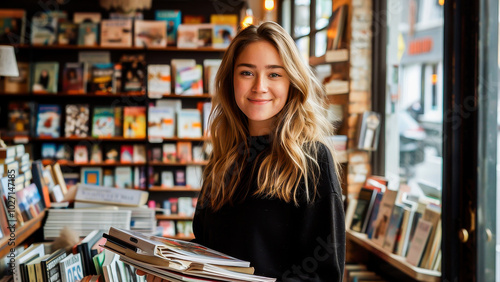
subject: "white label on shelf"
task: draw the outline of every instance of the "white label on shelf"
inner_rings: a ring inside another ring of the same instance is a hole
[[[14,137],[13,142],[16,144],[27,144],[29,142],[29,138],[26,136],[17,136],[19,137]]]
[[[161,143],[163,142],[163,138],[157,137],[150,137],[149,140],[150,143]]]

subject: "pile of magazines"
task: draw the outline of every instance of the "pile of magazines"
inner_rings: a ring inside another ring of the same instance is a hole
[[[107,240],[103,247],[119,255],[121,261],[145,272],[169,281],[259,281],[263,282],[270,281],[276,281],[276,279],[254,275],[254,268],[250,266],[249,262],[237,259],[195,243],[178,240],[146,235],[131,231],[111,227],[108,233],[103,235]]]

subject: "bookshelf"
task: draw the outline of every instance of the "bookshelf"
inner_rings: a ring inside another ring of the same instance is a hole
[[[26,239],[37,231],[42,228],[43,224],[43,220],[45,217],[46,211],[43,211],[34,218],[25,223],[21,226],[17,226],[15,232],[14,231],[15,237],[16,247],[20,245]],[[3,237],[5,238],[0,239],[0,257],[4,257],[11,251],[9,250],[14,247],[8,244],[9,240],[8,236]]]
[[[161,220],[192,220],[192,217],[188,216],[178,215],[156,215],[156,219]]]
[[[188,186],[176,186],[167,188],[163,188],[160,186],[153,186],[149,188],[149,191],[154,192],[199,192],[202,190],[198,188],[192,188]]]
[[[379,258],[390,264],[393,267],[399,270],[407,275],[408,277],[418,281],[441,281],[441,272],[417,267],[410,264],[402,257],[395,254],[389,253],[368,239],[366,234],[359,233],[351,230],[347,230],[346,235],[347,241],[350,241],[363,248]]]

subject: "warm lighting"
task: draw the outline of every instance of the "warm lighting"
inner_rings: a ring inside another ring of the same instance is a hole
[[[253,13],[251,9],[249,8],[247,8],[245,14],[245,16],[241,23],[243,29],[253,24]]]
[[[439,0],[439,5],[443,6],[445,2],[445,0]]]
[[[274,9],[275,5],[275,4],[274,0],[265,0],[265,9],[268,11],[272,11]]]
[[[5,76],[18,77],[19,75],[15,54],[13,46],[0,46],[0,76]]]
[[[138,10],[144,10],[149,9],[151,8],[152,0],[100,0],[100,4],[104,9],[109,10],[113,8],[125,13],[132,13],[137,11]]]
[[[432,76],[431,81],[433,85],[437,84],[437,74],[432,74]]]

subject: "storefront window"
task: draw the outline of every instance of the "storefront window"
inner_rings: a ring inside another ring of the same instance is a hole
[[[396,183],[408,185],[412,192],[418,194],[436,198],[441,198],[442,176],[442,143],[443,99],[443,8],[438,0],[388,0],[387,27],[387,35],[386,67],[387,71],[385,145],[385,174],[392,179],[397,179]]]

